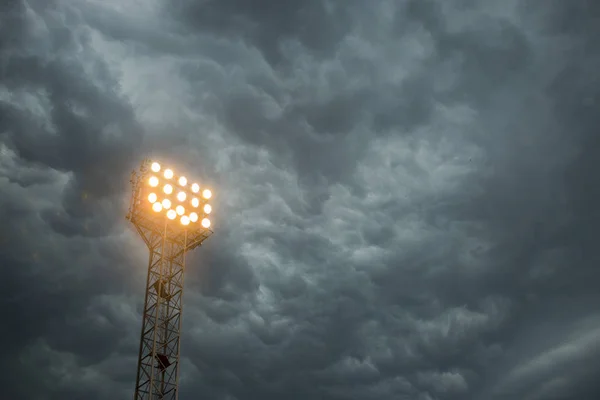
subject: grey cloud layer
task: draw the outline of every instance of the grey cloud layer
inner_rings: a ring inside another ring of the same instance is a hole
[[[594,399],[600,395],[598,383],[598,260],[593,228],[598,223],[597,112],[599,51],[593,17],[600,11],[590,3],[549,1],[537,8],[523,2],[420,1],[326,2],[210,1],[144,2],[142,6],[126,1],[39,2],[6,2],[1,9],[0,162],[1,211],[0,258],[4,276],[2,305],[8,322],[0,334],[14,343],[0,362],[9,373],[0,379],[10,398],[128,398],[133,384],[145,263],[144,247],[123,221],[129,171],[145,153],[157,154],[195,172],[216,189],[215,236],[190,259],[187,282],[181,399],[270,399]]]

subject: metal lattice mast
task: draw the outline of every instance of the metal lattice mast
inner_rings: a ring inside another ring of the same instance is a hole
[[[140,343],[134,400],[150,399],[173,400],[178,399],[178,383],[180,352],[180,337],[183,306],[182,302],[186,253],[198,246],[212,234],[203,218],[201,223],[190,224],[189,216],[177,213],[182,218],[178,222],[174,216],[175,208],[162,201],[152,198],[152,193],[157,194],[159,187],[155,188],[148,184],[149,178],[156,175],[150,168],[150,161],[145,160],[139,171],[134,171],[132,178],[133,195],[129,213],[127,217],[133,224],[149,249],[149,260]],[[185,202],[186,197],[178,203],[186,204],[191,211],[190,216],[197,222],[199,218],[195,209],[201,209],[205,217],[210,211],[210,206],[205,213],[199,200],[193,205]],[[172,193],[162,195],[171,204]],[[186,192],[185,184],[177,188],[181,192]],[[173,186],[171,177],[167,185]],[[159,203],[162,207],[157,207],[154,203]],[[199,199],[191,193],[193,199]]]

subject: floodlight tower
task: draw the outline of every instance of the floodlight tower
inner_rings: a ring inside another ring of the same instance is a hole
[[[148,268],[134,400],[178,400],[178,380],[180,353],[180,338],[185,260],[186,253],[202,244],[212,233],[208,216],[212,209],[208,201],[212,196],[211,191],[195,183],[189,184],[185,176],[176,174],[172,169],[162,167],[160,163],[145,159],[138,170],[133,171],[131,181],[133,193],[127,218],[134,226],[148,247],[150,254]]]

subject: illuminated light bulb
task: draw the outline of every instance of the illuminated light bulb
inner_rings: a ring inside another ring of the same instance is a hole
[[[161,167],[159,163],[155,162],[154,161],[151,165],[151,170],[156,173],[158,173],[160,171]]]
[[[177,197],[178,201],[182,202],[186,200],[186,193],[184,192],[179,192],[177,195]]]
[[[161,203],[157,202],[155,202],[152,206],[153,211],[158,212],[162,211],[162,207]]]
[[[192,206],[196,208],[198,207],[200,203],[198,198],[193,198],[191,201]]]
[[[200,191],[200,187],[199,184],[195,183],[191,185],[191,189],[193,193],[197,193]]]
[[[176,218],[177,214],[174,210],[170,210],[168,211],[167,212],[167,218],[171,219],[169,220],[174,220]]]
[[[178,205],[175,210],[177,214],[181,216],[182,215],[185,213],[185,208],[183,206],[179,205]]]
[[[150,193],[148,196],[148,201],[151,203],[155,203],[157,200],[157,195],[154,193]]]
[[[164,199],[162,202],[162,207],[165,209],[170,209],[172,204],[171,205],[171,201],[168,199]]]
[[[163,189],[164,193],[168,195],[172,194],[173,190],[173,188],[170,184],[166,184]]]
[[[164,177],[167,179],[172,179],[174,175],[173,171],[170,169],[166,169],[164,172]]]
[[[205,214],[210,214],[212,210],[212,208],[210,204],[205,204],[203,208]]]
[[[204,191],[203,189],[202,196],[206,199],[210,199],[212,195],[212,193],[209,189],[205,189]]]
[[[190,221],[189,217],[185,216],[182,216],[180,220],[181,224],[184,225],[189,225]]]
[[[187,179],[183,176],[181,176],[178,181],[179,185],[182,186],[186,186],[187,182]]]
[[[199,218],[197,213],[193,212],[191,213],[190,213],[189,217],[190,221],[194,223],[198,221],[198,217]]]
[[[151,187],[157,187],[159,183],[159,179],[157,177],[153,176],[151,177],[150,177],[148,182]]]
[[[201,222],[201,225],[205,228],[209,228],[211,224],[210,220],[208,218],[204,218]]]

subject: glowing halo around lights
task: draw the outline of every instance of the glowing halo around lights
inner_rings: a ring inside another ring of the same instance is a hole
[[[179,205],[178,205],[175,210],[177,214],[181,216],[182,215],[185,213],[185,208],[183,206]]]
[[[151,170],[156,173],[158,173],[160,171],[161,167],[159,163],[155,162],[154,161],[151,165]]]
[[[161,203],[157,202],[155,202],[152,206],[153,211],[158,212],[162,211],[162,207]]]
[[[200,186],[196,183],[195,183],[191,185],[191,189],[193,193],[198,193],[200,190]]]
[[[173,190],[173,189],[172,185],[168,184],[166,184],[163,189],[164,193],[168,195],[172,194]]]
[[[203,208],[204,213],[206,214],[210,214],[212,210],[212,208],[210,204],[205,204]]]
[[[170,169],[166,169],[164,172],[164,177],[167,179],[172,179],[174,175],[173,171]]]
[[[182,225],[189,225],[190,221],[189,217],[188,217],[184,215],[184,216],[181,217],[180,221]]]
[[[174,220],[177,216],[177,212],[176,214],[175,210],[171,210],[167,211],[167,218],[171,219],[169,220]]]
[[[170,209],[172,204],[171,205],[171,201],[169,199],[165,199],[162,201],[162,205],[164,209]]]
[[[153,176],[151,177],[150,177],[148,182],[151,187],[157,187],[159,183],[159,179],[157,177]]]
[[[183,176],[181,176],[178,181],[179,185],[183,187],[187,185],[187,179]]]
[[[197,208],[198,207],[200,203],[198,198],[193,198],[191,201],[192,206],[195,208]]]
[[[148,196],[148,201],[151,203],[155,203],[157,200],[157,195],[154,193],[150,193]]]
[[[192,223],[194,223],[198,221],[198,217],[199,218],[197,213],[193,212],[191,214],[190,212],[189,218]]]
[[[179,192],[177,195],[177,200],[181,202],[185,201],[187,196],[185,192]]]
[[[212,195],[212,193],[209,189],[205,189],[204,191],[203,189],[202,196],[206,199],[210,199]]]
[[[210,227],[211,223],[209,219],[208,218],[204,218],[201,222],[201,224],[203,227],[208,229]]]

